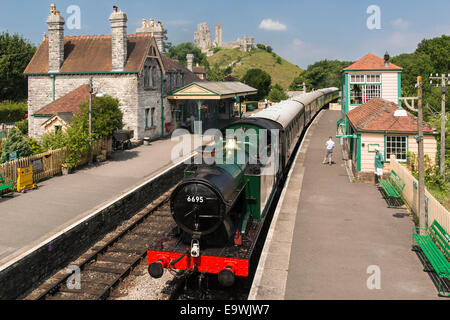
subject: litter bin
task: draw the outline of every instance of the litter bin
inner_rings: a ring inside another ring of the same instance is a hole
[[[150,145],[150,137],[144,137],[143,142],[144,140],[144,145]]]

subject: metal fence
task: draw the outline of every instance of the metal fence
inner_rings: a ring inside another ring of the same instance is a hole
[[[418,181],[412,175],[407,168],[396,161],[395,156],[391,156],[390,161],[390,166],[404,182],[405,186],[402,193],[402,197],[411,209],[416,213],[418,212]],[[437,220],[440,225],[448,232],[450,232],[450,214],[448,210],[428,192],[428,191],[425,187],[425,214],[427,221],[427,225],[430,226],[434,220]]]

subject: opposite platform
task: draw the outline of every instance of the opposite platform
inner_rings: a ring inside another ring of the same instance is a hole
[[[334,165],[322,164],[325,152],[325,143],[329,136],[334,136],[337,121],[341,112],[326,110],[320,113],[306,134],[277,209],[262,254],[249,299],[436,299],[438,292],[428,274],[423,271],[423,266],[415,252],[411,251],[411,242],[413,222],[405,209],[389,209],[376,186],[360,183],[352,183],[348,176],[339,143],[334,138],[336,145],[333,155]],[[377,273],[379,289],[373,287]]]

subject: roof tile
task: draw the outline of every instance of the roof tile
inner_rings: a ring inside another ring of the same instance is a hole
[[[395,117],[394,112],[400,107],[394,103],[381,98],[374,98],[366,103],[348,112],[347,117],[354,128],[358,131],[365,131],[403,133],[417,133],[417,118],[408,112],[406,117]],[[436,134],[436,130],[426,123],[424,122],[423,130],[425,134]]]
[[[34,114],[41,115],[55,115],[59,113],[65,113],[69,112],[74,113],[79,110],[79,105],[84,102],[88,101],[89,97],[89,84],[84,84],[56,100],[53,101],[36,112]]]
[[[375,70],[384,69],[395,69],[402,70],[402,68],[390,62],[388,62],[388,67],[385,66],[384,59],[381,58],[371,53],[369,53],[363,57],[343,70],[364,70],[377,69]]]

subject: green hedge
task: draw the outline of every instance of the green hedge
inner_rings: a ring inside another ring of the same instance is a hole
[[[28,113],[28,109],[27,104],[28,103],[24,102],[2,101],[4,102],[0,102],[0,123],[16,122],[19,121],[23,120],[25,115]]]

